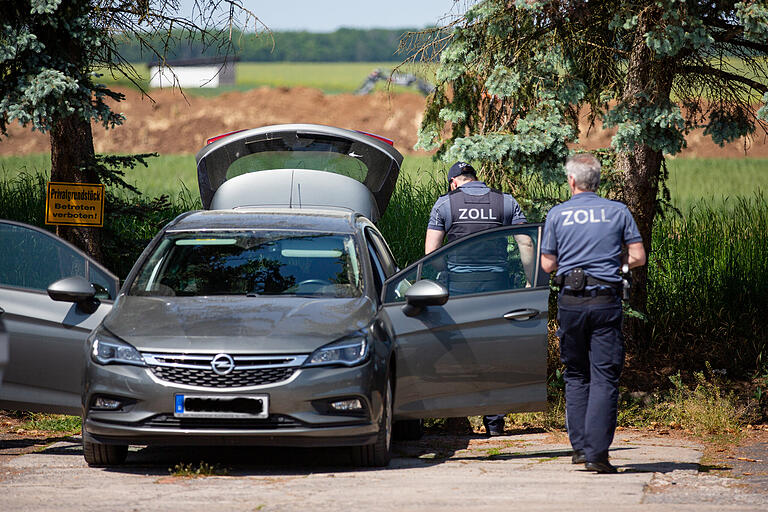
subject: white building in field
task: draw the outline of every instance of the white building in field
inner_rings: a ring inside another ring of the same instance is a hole
[[[150,63],[150,88],[158,88],[178,86],[189,88],[203,87],[208,88],[213,88],[225,85],[235,85],[235,65],[236,57],[213,57],[211,58],[202,58],[168,61],[163,65],[157,62]]]

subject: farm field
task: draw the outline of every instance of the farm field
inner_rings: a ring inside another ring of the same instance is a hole
[[[234,86],[224,86],[216,88],[185,88],[185,94],[209,97],[232,91],[243,91],[259,87],[308,87],[318,89],[327,94],[347,93],[355,91],[373,70],[379,68],[389,71],[396,67],[400,62],[241,62],[236,64],[236,82]],[[102,71],[102,82],[110,86],[135,87],[129,80],[122,78],[114,78]],[[149,83],[149,69],[146,64],[138,63],[133,65],[141,78],[138,83],[146,88]],[[434,74],[427,65],[418,65],[410,64],[402,69],[407,72],[417,73],[423,70],[428,79]],[[385,90],[387,85],[382,82],[377,85],[376,90]],[[395,91],[405,90],[405,87],[393,87]]]
[[[95,152],[106,154],[126,153],[194,154],[209,137],[239,129],[288,123],[314,123],[368,131],[392,139],[399,151],[410,156],[422,156],[426,153],[413,150],[425,110],[425,97],[416,92],[391,93],[379,91],[366,95],[357,95],[349,93],[327,94],[316,88],[298,86],[294,87],[259,87],[244,91],[233,91],[208,97],[181,94],[177,89],[152,90],[150,98],[132,88],[116,88],[126,96],[112,108],[126,116],[123,124],[111,130],[93,127]],[[747,146],[749,158],[768,158],[768,138],[757,136],[746,142],[743,138],[720,147],[704,134],[702,129],[695,129],[687,136],[687,147],[676,158],[744,159]],[[8,127],[8,137],[0,140],[0,155],[7,156],[50,152],[50,141],[47,135],[13,124]],[[585,149],[605,148],[610,145],[616,129],[604,129],[599,122],[590,129],[588,122],[588,112],[583,111],[578,147]]]
[[[388,94],[380,91],[366,96],[350,94],[376,68],[392,69],[396,62],[335,63],[237,63],[238,76],[235,90],[206,90],[204,98],[186,89],[187,97],[168,89],[151,91],[151,100],[131,88],[118,88],[127,98],[114,107],[126,116],[124,124],[112,130],[94,129],[95,152],[107,154],[142,153],[156,152],[162,156],[149,160],[149,167],[132,170],[125,178],[149,197],[166,194],[173,198],[186,190],[197,196],[194,156],[208,137],[238,129],[286,123],[315,123],[364,130],[390,138],[405,156],[403,177],[413,184],[430,178],[445,165],[433,162],[427,153],[413,150],[425,107],[425,97],[413,92]],[[668,183],[674,205],[684,210],[692,203],[704,199],[714,205],[727,204],[737,197],[750,197],[758,190],[768,190],[768,141],[760,136],[749,142],[749,156],[745,157],[745,140],[741,140],[719,147],[699,129],[688,135],[688,146],[680,155],[668,159],[669,177]],[[48,171],[50,143],[47,135],[14,125],[9,127],[9,137],[0,140],[0,179],[11,179],[22,171],[33,174]],[[579,148],[594,149],[609,146],[614,132],[597,125],[591,129],[582,123]],[[148,80],[146,64],[142,64],[137,71]],[[444,184],[439,176],[439,191]]]
[[[768,159],[758,158],[724,159],[675,158],[667,161],[670,176],[668,182],[673,204],[683,210],[703,199],[710,205],[733,203],[737,197],[751,197],[758,191],[768,192]],[[149,167],[128,171],[126,181],[135,186],[147,196],[166,194],[174,198],[186,188],[190,191],[193,197],[197,197],[197,186],[194,154],[175,154],[149,159]],[[42,172],[48,175],[50,166],[50,155],[43,153],[20,156],[0,156],[0,180],[9,180],[22,173],[35,174]],[[408,155],[404,159],[402,176],[412,183],[441,179],[446,166],[439,162],[433,162],[430,156]]]
[[[354,92],[370,72],[377,68],[392,70],[402,62],[393,61],[389,62],[236,62],[236,85],[216,88],[185,89],[185,93],[207,97],[234,91],[243,91],[258,87],[307,87],[319,89],[328,94]],[[434,79],[436,66],[431,63],[410,63],[401,67],[401,71],[416,74],[430,81]],[[110,76],[108,72],[98,71],[102,74],[102,82],[110,86],[136,87],[129,80]],[[149,83],[149,67],[145,62],[132,64],[140,78],[137,82],[146,89]],[[726,58],[732,72],[742,73],[751,78],[756,78],[752,72],[748,70],[740,59]],[[383,90],[386,85],[379,83],[376,90]],[[405,88],[395,87],[395,92]],[[759,102],[759,95],[752,99]]]

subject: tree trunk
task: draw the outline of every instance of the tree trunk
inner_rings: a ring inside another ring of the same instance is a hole
[[[91,123],[75,114],[66,118],[56,121],[50,133],[51,149],[51,182],[89,183],[95,184],[100,182],[93,165],[95,160]],[[103,256],[101,248],[101,228],[72,226],[57,226],[56,231],[57,235],[76,245],[99,262],[103,262]]]
[[[651,253],[652,229],[656,211],[662,153],[646,145],[637,145],[632,148],[618,152],[616,164],[623,177],[623,197],[638,226],[647,255]],[[645,35],[658,21],[661,10],[650,8],[644,11],[639,21],[628,61],[628,71],[622,101],[629,106],[641,103],[652,104],[667,102],[670,97],[674,72],[674,62],[670,59],[659,59],[648,47],[645,41]],[[635,348],[634,352],[640,356],[646,353],[650,340],[650,331],[648,323],[631,317],[625,324],[625,334],[628,344]],[[630,302],[632,308],[644,314],[647,313],[647,302],[648,276],[647,265],[633,269],[633,284]]]

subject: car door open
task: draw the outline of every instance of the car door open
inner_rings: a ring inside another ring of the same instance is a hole
[[[118,279],[78,249],[47,231],[20,223],[2,220],[0,224],[0,236],[5,248],[0,258],[0,306],[4,311],[2,319],[8,333],[10,353],[0,393],[0,408],[73,414],[81,414],[80,400],[86,337],[110,310],[118,289]]]
[[[451,243],[419,260],[386,281],[383,288],[382,301],[396,340],[397,366],[396,418],[447,417],[538,410],[546,406],[546,371],[549,276],[541,270],[539,244],[543,225],[529,224],[496,228],[471,235]]]

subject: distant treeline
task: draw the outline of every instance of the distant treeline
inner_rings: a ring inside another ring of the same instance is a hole
[[[370,29],[366,30],[342,28],[330,33],[295,32],[253,33],[235,32],[232,37],[234,49],[231,53],[242,61],[271,62],[281,61],[304,62],[373,62],[402,61],[409,57],[409,53],[398,53],[400,39],[409,32],[418,29]],[[201,40],[191,42],[187,41],[182,42],[174,41],[167,51],[169,60],[217,56],[219,52],[217,48],[208,48]],[[155,56],[145,50],[143,52],[135,40],[120,41],[119,50],[124,58],[131,62],[148,62],[156,60]],[[160,38],[152,42],[155,47],[160,47]]]

